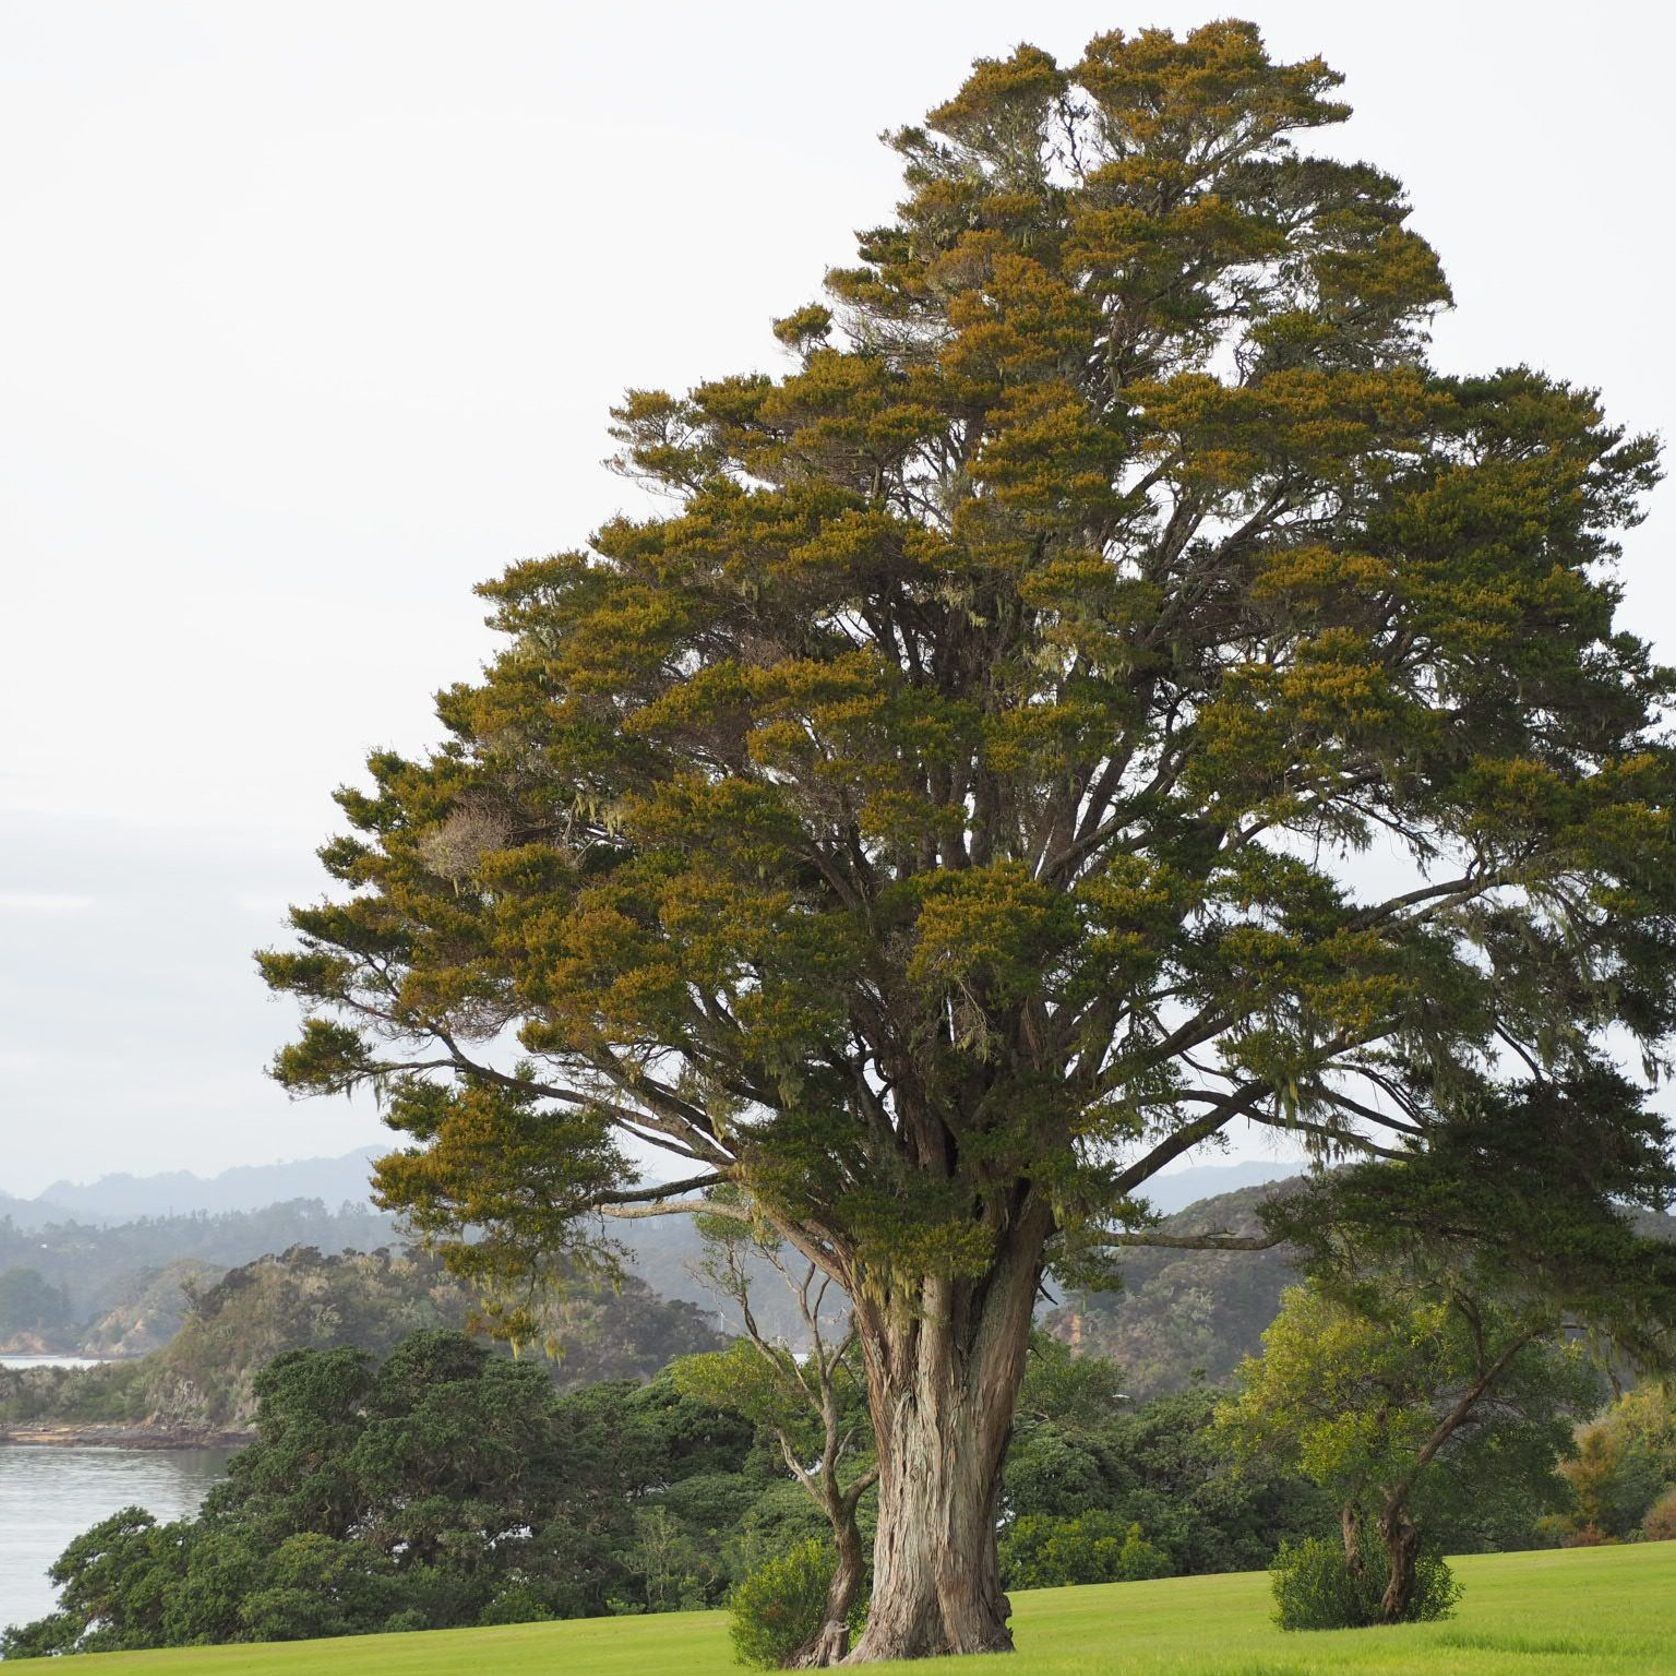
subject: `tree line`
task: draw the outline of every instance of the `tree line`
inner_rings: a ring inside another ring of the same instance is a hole
[[[511,1360],[457,1333],[432,1329],[403,1338],[382,1360],[348,1348],[286,1352],[259,1375],[256,1433],[195,1517],[164,1525],[130,1507],[78,1536],[53,1567],[59,1609],[0,1640],[5,1657],[339,1635],[721,1606],[791,1553],[832,1548],[828,1521],[784,1456],[786,1430],[813,1461],[806,1420],[775,1404],[771,1383],[752,1373],[749,1344],[681,1359],[649,1382],[607,1381],[561,1392],[539,1362]],[[1005,1476],[998,1554],[1008,1588],[1042,1587],[1261,1568],[1279,1551],[1339,1540],[1341,1517],[1390,1463],[1412,1462],[1419,1425],[1460,1372],[1397,1357],[1399,1401],[1358,1445],[1320,1447],[1321,1406],[1287,1422],[1279,1406],[1304,1401],[1297,1368],[1340,1368],[1345,1325],[1317,1295],[1296,1296],[1269,1345],[1275,1365],[1225,1389],[1201,1385],[1140,1404],[1124,1399],[1122,1370],[1040,1334],[1032,1346]],[[1658,1386],[1640,1387],[1571,1439],[1576,1417],[1594,1411],[1602,1387],[1562,1348],[1522,1372],[1514,1398],[1468,1429],[1472,1439],[1414,1486],[1414,1509],[1433,1553],[1676,1535],[1676,1416]],[[772,1646],[789,1660],[824,1623],[830,1556],[802,1618]],[[866,1427],[859,1385],[848,1381],[840,1400],[851,1422]],[[877,1536],[876,1499],[859,1498],[859,1525],[869,1545]],[[1325,1399],[1366,1417],[1342,1389]],[[1389,1364],[1357,1364],[1379,1385]]]

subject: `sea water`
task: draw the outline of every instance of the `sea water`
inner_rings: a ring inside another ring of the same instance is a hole
[[[129,1505],[144,1507],[161,1523],[194,1513],[233,1451],[226,1449],[147,1449],[14,1444],[0,1444],[0,1625],[29,1622],[54,1609],[56,1593],[45,1572],[74,1536],[114,1512]]]

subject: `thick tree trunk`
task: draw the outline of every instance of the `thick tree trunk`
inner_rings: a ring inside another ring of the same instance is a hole
[[[1389,1559],[1389,1580],[1380,1606],[1380,1620],[1385,1623],[1398,1623],[1406,1619],[1412,1605],[1416,1584],[1416,1568],[1419,1544],[1419,1533],[1404,1499],[1388,1504],[1381,1515],[1380,1528]]]
[[[858,1326],[867,1367],[870,1405],[879,1453],[879,1521],[874,1550],[874,1585],[867,1627],[847,1663],[1011,1650],[1010,1603],[1001,1588],[997,1548],[1001,1477],[1026,1351],[1049,1216],[1032,1209],[1009,1230],[995,1264],[981,1280],[920,1279],[910,1288],[891,1286],[883,1298],[857,1297]]]

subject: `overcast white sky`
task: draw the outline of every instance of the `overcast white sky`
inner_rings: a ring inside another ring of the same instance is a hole
[[[606,408],[621,390],[777,363],[767,321],[816,296],[820,276],[894,200],[895,161],[875,137],[952,92],[969,60],[1029,39],[1068,60],[1096,30],[1203,22],[1218,4],[946,3],[473,4],[0,0],[0,842],[0,1189],[33,1193],[55,1177],[248,1163],[346,1150],[381,1134],[368,1104],[289,1103],[261,1072],[293,1018],[253,977],[249,950],[278,936],[283,903],[319,892],[313,849],[334,827],[328,795],[376,744],[418,749],[432,736],[428,694],[475,669],[487,642],[470,586],[516,558],[572,545],[633,497],[602,468]],[[1441,250],[1459,302],[1437,338],[1443,364],[1480,369],[1519,360],[1604,388],[1611,413],[1636,428],[1672,429],[1676,368],[1669,329],[1671,12],[1648,5],[1252,3],[1246,6],[1281,56],[1323,54],[1346,75],[1356,118],[1325,143],[1390,167],[1410,185],[1417,225]],[[1665,557],[1676,522],[1676,487],[1629,544],[1633,624],[1676,658],[1676,596]]]

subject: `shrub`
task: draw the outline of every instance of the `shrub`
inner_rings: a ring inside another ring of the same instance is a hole
[[[823,1626],[828,1591],[836,1569],[836,1555],[828,1541],[813,1538],[764,1563],[739,1583],[730,1600],[730,1632],[739,1661],[760,1668],[782,1668]],[[865,1618],[865,1601],[859,1599],[851,1614],[852,1633],[858,1633]]]
[[[1319,1630],[1366,1627],[1379,1622],[1381,1600],[1389,1578],[1388,1562],[1382,1550],[1369,1550],[1361,1573],[1351,1571],[1341,1542],[1313,1537],[1295,1546],[1283,1546],[1271,1572],[1276,1603],[1275,1620],[1283,1630]],[[1426,1621],[1450,1616],[1461,1590],[1441,1556],[1422,1554],[1417,1562],[1415,1591],[1406,1621]]]
[[[1169,1575],[1175,1569],[1165,1552],[1145,1538],[1139,1523],[1125,1523],[1116,1513],[1096,1509],[1070,1518],[1030,1514],[1016,1519],[1001,1538],[1000,1555],[1005,1584],[1010,1588],[1036,1588],[1135,1580]]]
[[[1662,1495],[1647,1512],[1642,1523],[1642,1533],[1647,1540],[1664,1541],[1676,1540],[1676,1485]]]
[[[483,1626],[500,1625],[546,1621],[552,1619],[555,1615],[545,1601],[526,1585],[514,1584],[499,1594],[487,1605],[479,1616],[478,1623]]]

